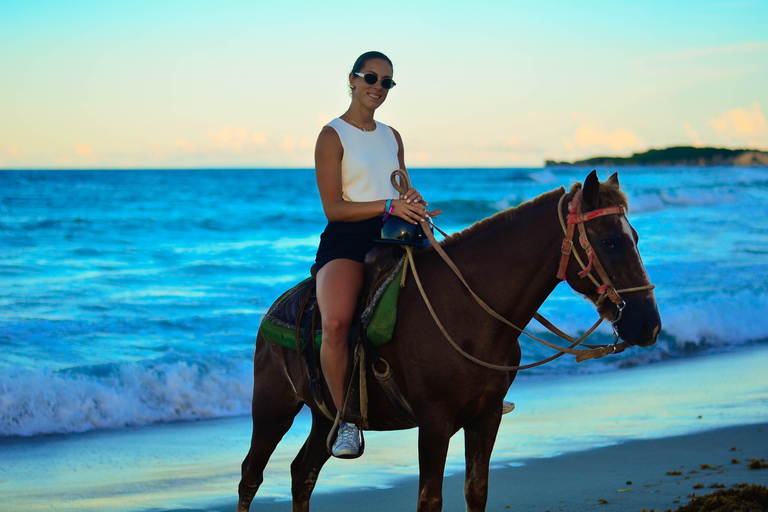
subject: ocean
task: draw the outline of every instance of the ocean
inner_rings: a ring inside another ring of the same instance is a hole
[[[253,344],[263,314],[282,292],[308,275],[325,221],[311,169],[0,171],[0,456],[50,438],[79,440],[78,432],[128,434],[140,427],[180,424],[192,429],[198,420],[225,421],[250,414]],[[768,347],[768,168],[675,168],[618,168],[620,181],[630,200],[629,219],[639,234],[641,254],[655,289],[664,328],[655,346],[578,364],[570,356],[520,374],[514,386],[534,388],[575,375],[595,374],[637,376],[645,369],[672,362],[679,365],[711,355],[732,355]],[[539,169],[412,169],[411,180],[431,205],[445,212],[435,222],[446,232],[456,232],[487,216],[586,177],[590,168]],[[562,283],[540,311],[571,335],[582,333],[597,319],[593,307]],[[768,417],[764,394],[746,416],[732,416],[722,422],[763,421]],[[524,362],[532,362],[552,354],[545,346],[522,340]],[[610,327],[601,326],[594,341],[610,342]],[[297,420],[298,430],[308,429],[308,417],[303,413]],[[546,331],[532,321],[531,331],[547,336]],[[601,180],[615,170],[599,169]],[[247,452],[247,439],[236,450]],[[763,373],[759,385],[768,388]]]

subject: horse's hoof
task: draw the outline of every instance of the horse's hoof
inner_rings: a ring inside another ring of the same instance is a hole
[[[515,405],[513,402],[503,401],[502,406],[502,415],[507,414],[511,412],[515,409]]]

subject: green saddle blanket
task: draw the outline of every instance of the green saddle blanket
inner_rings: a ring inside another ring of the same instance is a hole
[[[286,292],[273,304],[263,319],[259,329],[265,341],[293,349],[297,349],[296,324],[303,317],[305,323],[311,317],[316,306],[316,299],[313,295],[307,298],[306,294],[314,294],[314,278],[310,277],[302,281]],[[400,282],[404,269],[405,258],[404,256],[381,282],[360,316],[360,323],[370,341],[377,346],[383,345],[391,339],[397,316],[397,308],[400,291]],[[312,336],[318,349],[321,344],[322,333],[320,320],[318,320]],[[309,336],[301,336],[301,349],[305,344]]]

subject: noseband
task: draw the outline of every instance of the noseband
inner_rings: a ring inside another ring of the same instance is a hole
[[[607,296],[616,306],[617,312],[613,324],[613,329],[618,340],[617,324],[621,318],[625,303],[621,298],[620,293],[628,293],[651,290],[655,288],[654,284],[616,290],[590,243],[585,230],[585,222],[602,216],[615,214],[624,215],[626,210],[621,206],[612,206],[584,213],[580,212],[583,196],[583,190],[579,189],[568,205],[567,226],[563,216],[562,204],[567,194],[562,195],[558,204],[558,216],[565,236],[562,243],[560,263],[556,277],[561,280],[566,280],[566,273],[571,253],[575,257],[582,269],[578,274],[579,278],[589,277],[595,286],[599,297],[595,305],[600,306]],[[573,238],[576,225],[578,226],[579,234],[579,243],[587,256],[589,262],[585,265],[577,252],[573,250]],[[599,282],[592,274],[593,268],[600,279]]]

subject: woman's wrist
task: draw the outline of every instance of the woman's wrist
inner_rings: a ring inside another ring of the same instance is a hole
[[[392,214],[394,210],[394,206],[393,201],[392,199],[389,199],[385,201],[384,209],[384,213],[383,220],[385,220]]]

